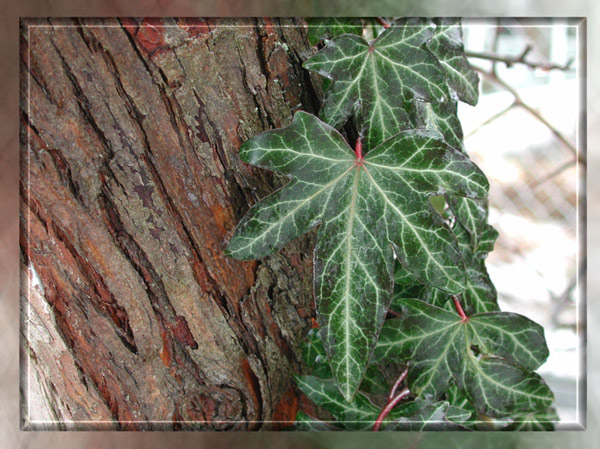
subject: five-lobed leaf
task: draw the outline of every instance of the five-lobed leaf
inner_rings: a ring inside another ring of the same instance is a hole
[[[452,233],[429,204],[427,196],[446,192],[474,197],[485,197],[488,186],[485,176],[466,156],[448,146],[436,132],[413,130],[399,133],[372,150],[360,162],[337,131],[310,114],[298,111],[289,127],[259,134],[240,148],[240,157],[251,164],[285,173],[292,178],[290,183],[254,206],[241,221],[227,248],[228,254],[239,259],[253,259],[263,257],[321,222],[314,254],[315,287],[318,319],[327,353],[334,374],[346,398],[351,399],[361,381],[391,299],[394,252],[406,268],[424,283],[458,294],[465,288],[464,267]]]
[[[406,103],[415,100],[430,100],[439,101],[449,97],[441,65],[425,46],[433,34],[433,24],[418,24],[390,27],[370,43],[357,35],[344,34],[328,42],[324,48],[304,63],[304,67],[317,72],[333,81],[326,93],[320,117],[331,126],[338,127],[354,116],[360,133],[364,136],[365,148],[371,149],[401,130],[413,127],[405,108]]]
[[[438,398],[447,390],[453,377],[480,413],[494,417],[545,409],[553,402],[553,394],[538,374],[529,371],[540,366],[547,357],[548,352],[541,326],[522,316],[513,313],[499,312],[476,314],[464,320],[456,314],[415,299],[404,299],[401,318],[390,320],[384,325],[374,356],[373,363],[403,362],[410,361],[408,380],[411,391],[418,396]]]

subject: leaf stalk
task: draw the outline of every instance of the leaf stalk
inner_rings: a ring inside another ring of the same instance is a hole
[[[469,318],[464,311],[460,302],[460,298],[456,295],[452,295],[452,298],[456,309],[458,314],[461,318],[462,322],[466,322]]]
[[[355,145],[356,165],[360,165],[359,166],[363,164],[362,140],[360,136],[359,136],[356,141]]]
[[[403,399],[409,395],[410,395],[409,389],[405,387],[403,390],[390,401],[388,401],[377,418],[373,427],[373,431],[378,432],[384,420],[398,403]]]
[[[377,17],[376,19],[378,23],[386,29],[390,27],[390,25],[386,20],[381,17]]]

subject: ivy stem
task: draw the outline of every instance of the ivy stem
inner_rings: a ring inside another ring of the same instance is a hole
[[[379,431],[380,427],[382,423],[385,418],[398,403],[398,402],[411,393],[408,388],[404,388],[397,396],[395,394],[398,388],[403,381],[406,377],[408,372],[408,366],[400,375],[392,387],[388,396],[387,401],[384,407],[378,416],[375,422],[372,431]]]
[[[387,314],[391,316],[392,317],[399,317],[400,315],[401,314],[391,309],[390,308],[387,312]]]
[[[390,25],[386,20],[381,17],[377,17],[376,19],[378,23],[384,27],[386,29],[390,27]]]
[[[363,161],[362,146],[362,140],[360,136],[356,139],[355,147],[356,163],[356,165],[362,165]]]
[[[396,391],[399,386],[406,377],[408,372],[408,368],[406,368],[401,374],[396,381],[393,386],[388,396],[388,402],[392,400],[394,397]]]
[[[456,295],[452,295],[452,297],[454,304],[459,316],[461,317],[462,322],[466,322],[469,318],[465,313],[462,307],[458,296]]]
[[[377,418],[373,427],[372,431],[379,431],[380,428],[383,421],[396,405],[403,399],[410,394],[409,388],[405,388],[390,401],[388,401]]]

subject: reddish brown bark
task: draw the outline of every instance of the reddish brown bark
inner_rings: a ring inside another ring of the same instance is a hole
[[[295,240],[281,252],[260,261],[241,262],[222,255],[227,239],[248,207],[284,181],[240,162],[236,151],[242,142],[263,130],[287,125],[296,109],[312,110],[316,100],[311,80],[300,65],[310,52],[301,22],[292,20],[73,20],[24,20],[21,47],[22,103],[21,230],[24,375],[24,428],[216,429],[279,428],[294,418],[299,401],[291,374],[301,370],[299,348],[313,317],[310,237]]]

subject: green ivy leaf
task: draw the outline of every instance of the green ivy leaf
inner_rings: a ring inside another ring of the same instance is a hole
[[[413,120],[416,124],[418,128],[432,129],[438,131],[444,136],[444,140],[451,146],[458,150],[464,152],[463,134],[462,127],[457,115],[457,101],[450,99],[448,101],[442,102],[424,102],[420,101],[414,102],[415,116]]]
[[[321,222],[314,257],[318,319],[331,367],[347,399],[351,399],[361,381],[391,299],[393,266],[394,261],[392,247],[404,266],[422,282],[459,294],[465,287],[463,264],[453,234],[428,204],[428,195],[448,192],[475,197],[485,197],[488,186],[486,178],[469,159],[440,140],[437,133],[419,130],[400,133],[373,149],[359,163],[348,145],[337,131],[310,114],[298,111],[289,127],[263,133],[242,145],[239,156],[246,162],[290,175],[291,182],[253,207],[241,221],[229,243],[226,254],[242,260],[262,258]]]
[[[487,217],[487,211],[485,205],[485,200],[479,200],[460,197],[452,197],[450,196],[446,198],[450,207],[453,212],[458,223],[469,233],[471,246],[476,249],[479,244],[479,239],[485,225]]]
[[[401,130],[412,127],[404,107],[405,103],[414,100],[440,101],[448,97],[443,70],[435,57],[427,50],[426,45],[433,33],[433,24],[392,26],[370,43],[360,37],[346,34],[332,40],[320,51],[304,63],[305,68],[315,71],[332,80],[332,84],[327,91],[320,114],[321,118],[331,126],[338,127],[346,122],[351,115],[355,116],[359,131],[364,139],[365,147],[369,150]]]
[[[338,17],[320,18],[311,18],[307,19],[308,31],[308,40],[311,45],[315,45],[325,39],[330,39],[343,34],[350,34],[361,35],[363,28],[362,22],[360,18],[344,18]]]
[[[421,431],[442,430],[457,430],[459,427],[448,419],[447,413],[456,413],[450,407],[448,402],[443,401],[439,402],[423,401],[418,400],[405,403],[398,406],[393,410],[392,417],[399,416],[386,425],[385,430]]]
[[[361,385],[361,391],[368,394],[373,395],[387,395],[391,386],[386,378],[383,374],[378,366],[374,365],[370,365],[367,369],[365,376]]]
[[[461,390],[465,392],[480,413],[495,417],[518,413],[525,413],[545,409],[553,402],[553,394],[540,376],[526,369],[535,369],[546,359],[548,352],[541,326],[522,316],[513,313],[497,312],[471,315],[465,322],[456,314],[415,299],[404,299],[402,318],[388,320],[384,326],[373,359],[373,363],[410,362],[408,380],[411,391],[418,396],[438,398],[448,389],[451,379],[455,378]],[[473,348],[477,349],[478,355],[473,352]]]
[[[299,410],[295,418],[294,426],[296,430],[303,431],[338,431],[342,429],[336,427],[328,423],[319,420]]]
[[[469,235],[464,228],[459,225],[455,225],[454,230],[465,265],[467,273],[466,288],[462,296],[463,299],[462,304],[465,311],[470,314],[498,311],[499,307],[497,301],[497,292],[490,278],[486,268],[484,259],[481,254],[474,254],[473,250],[470,244]],[[446,292],[436,288],[428,288],[423,298],[426,302],[435,306],[449,310],[453,310],[452,297]]]
[[[477,258],[470,254],[463,253],[468,260],[467,265],[467,287],[463,295],[465,311],[470,314],[498,311],[499,307],[497,301],[497,291],[487,272],[484,260]]]
[[[551,407],[541,412],[515,417],[510,425],[506,426],[501,430],[520,431],[550,431],[555,429],[554,423],[560,420],[555,408]]]
[[[484,227],[479,239],[477,247],[474,252],[481,257],[481,256],[485,257],[489,253],[493,251],[496,241],[498,237],[498,232],[491,225],[487,224]]]
[[[498,420],[489,419],[482,421],[478,420],[477,412],[464,394],[460,392],[456,385],[451,385],[445,395],[447,400],[451,405],[447,414],[447,418],[451,421],[459,423],[463,426],[473,430],[506,430],[547,431],[554,430],[554,425],[559,419],[555,409],[552,406],[540,412],[523,415],[502,417]],[[466,420],[457,420],[452,409],[454,408],[458,411],[462,410],[470,415]]]
[[[332,424],[337,428],[347,430],[371,430],[382,409],[373,404],[368,397],[359,391],[351,402],[346,401],[333,381],[320,379],[312,376],[300,376],[296,380],[301,391],[315,404],[331,413],[336,422]],[[381,429],[386,430],[451,430],[455,426],[446,418],[446,414],[450,409],[448,402],[437,402],[417,400],[398,404],[384,420]],[[324,426],[331,424],[314,420],[311,424],[318,428],[308,429],[309,416],[299,412],[297,419],[302,421],[301,425],[308,430],[325,430]]]
[[[538,374],[526,370],[510,363],[500,358],[488,358],[482,357],[477,365],[473,364],[465,369],[459,379],[462,388],[466,390],[473,400],[476,407],[481,413],[494,417],[503,416],[507,414],[520,413],[525,411],[536,410],[547,407],[554,401],[554,394]]]
[[[333,376],[328,362],[326,353],[323,344],[320,333],[318,328],[314,329],[311,329],[308,334],[308,341],[305,342],[302,347],[302,352],[303,360],[314,376],[321,378],[332,378]]]
[[[487,272],[484,259],[485,252],[474,254],[469,241],[469,236],[461,225],[455,225],[454,230],[466,268],[467,277],[465,290],[462,295],[462,302],[464,310],[469,314],[498,311],[497,292]],[[446,291],[432,287],[428,287],[416,281],[415,277],[401,267],[397,265],[395,283],[391,309],[399,313],[404,298],[415,298],[420,299],[430,304],[450,311],[454,310],[452,296]]]
[[[296,380],[298,387],[308,398],[318,406],[330,412],[336,421],[336,425],[348,430],[370,430],[381,410],[376,406],[363,394],[358,392],[351,401],[346,400],[333,380],[325,380],[312,376],[298,376]]]
[[[483,354],[492,354],[510,361],[530,370],[534,370],[540,367],[545,361],[549,354],[544,335],[544,329],[540,325],[521,315],[510,312],[491,312],[472,315],[469,321],[471,335],[470,342],[477,347],[479,352]]]
[[[333,377],[330,367],[327,361],[327,357],[320,334],[319,328],[309,330],[308,337],[308,341],[303,344],[302,351],[303,359],[305,363],[310,370],[311,374],[322,379],[329,379]],[[365,393],[376,395],[383,395],[387,394],[390,387],[389,383],[385,377],[381,372],[378,366],[374,365],[369,365],[361,384],[361,390]]]
[[[465,55],[462,34],[460,19],[444,18],[435,20],[437,26],[435,33],[428,46],[432,53],[439,58],[439,60],[446,72],[448,85],[455,91],[459,99],[471,105],[477,105],[479,94],[478,88],[479,78],[477,74],[470,65]]]
[[[469,420],[472,416],[472,412],[466,409],[454,406],[449,406],[446,416],[449,421],[457,423],[463,423]]]
[[[468,399],[466,395],[460,391],[456,384],[452,383],[449,387],[445,394],[445,399],[449,402],[450,406],[447,416],[450,421],[458,423],[463,427],[475,430],[477,425],[476,422],[478,418],[478,414],[477,411],[473,405]]]
[[[424,299],[428,294],[429,288],[423,284],[417,281],[415,277],[402,266],[399,261],[396,261],[395,270],[393,299],[390,308],[394,311],[399,312],[400,308],[401,300],[405,298],[413,298]]]

